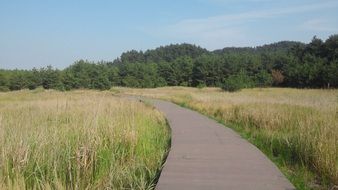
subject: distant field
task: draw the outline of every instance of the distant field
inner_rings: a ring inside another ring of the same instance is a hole
[[[224,92],[217,88],[205,88],[201,89],[178,87],[166,87],[168,88],[142,89],[114,88],[114,90],[126,94],[139,95],[169,100],[186,107],[191,108],[223,122],[236,130],[243,136],[247,138],[269,156],[281,169],[294,184],[299,189],[325,189],[338,183],[338,90],[307,90],[274,88],[252,89],[248,89],[235,93]]]
[[[164,116],[150,107],[138,102],[130,101],[112,96],[112,93],[91,91],[58,92],[52,91],[34,90],[36,91],[21,91],[6,93],[0,93],[0,189],[148,189],[154,187],[154,180],[161,166],[163,157],[167,151],[169,139],[169,135]]]

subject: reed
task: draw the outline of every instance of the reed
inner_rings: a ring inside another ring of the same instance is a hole
[[[83,91],[62,92],[39,90],[35,91],[23,91],[4,93],[0,93],[0,189],[152,189],[168,148],[169,134],[165,119],[158,111],[142,103],[112,96],[111,92]]]

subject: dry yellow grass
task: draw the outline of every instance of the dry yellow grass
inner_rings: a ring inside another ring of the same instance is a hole
[[[217,88],[206,88],[202,89],[179,87],[166,87],[168,88],[146,89],[139,89],[117,88],[121,93],[135,95],[139,95],[169,100],[191,108],[222,121],[233,125],[255,143],[258,147],[267,150],[275,157],[282,156],[282,162],[288,162],[289,167],[296,164],[304,166],[315,173],[321,179],[315,179],[325,183],[325,181],[331,185],[338,184],[338,90],[324,90],[276,88],[256,89],[246,89],[236,93],[229,93]]]
[[[0,93],[0,189],[126,189],[148,189],[153,187],[154,180],[161,166],[163,157],[167,149],[169,136],[164,117],[154,109],[138,102],[114,97],[108,92],[84,91],[64,92],[38,91],[24,91],[5,93]]]

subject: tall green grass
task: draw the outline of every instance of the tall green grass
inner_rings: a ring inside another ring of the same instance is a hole
[[[186,107],[191,108],[211,117],[233,128],[249,140],[269,156],[283,171],[298,189],[327,189],[338,184],[338,90],[310,90],[271,88],[263,89],[246,89],[236,93],[228,93],[216,88],[208,88],[200,89],[177,87],[171,87],[169,88],[147,89],[130,89],[122,88],[118,89],[123,93],[136,95],[140,95],[169,100]]]
[[[69,92],[41,91],[34,92],[27,91],[0,93],[0,189],[152,189],[168,147],[169,134],[164,117],[154,109],[139,102],[113,97],[109,92],[81,91]]]

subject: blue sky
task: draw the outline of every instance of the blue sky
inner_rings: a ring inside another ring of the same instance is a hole
[[[307,42],[315,35],[325,40],[329,35],[338,33],[338,1],[328,0],[194,0],[145,0],[141,1],[131,0],[116,1],[100,0],[29,0],[0,0],[0,68],[13,69],[13,68],[26,69],[37,68],[49,65],[62,69],[80,59],[85,59],[93,61],[106,60],[112,60],[119,56],[124,51],[133,49],[140,50],[152,49],[162,45],[186,42],[202,46],[210,50],[231,46],[255,46],[285,40],[293,40]]]

